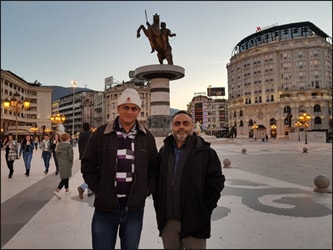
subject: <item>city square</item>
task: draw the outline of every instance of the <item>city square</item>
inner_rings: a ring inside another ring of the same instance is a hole
[[[310,142],[306,145],[302,142],[281,140],[257,141],[246,139],[219,139],[204,136],[206,140],[211,142],[219,157],[226,177],[226,183],[217,207],[213,212],[211,237],[206,245],[209,249],[330,249],[332,245],[332,194],[315,192],[314,178],[319,175],[325,175],[331,182],[332,172],[332,143]],[[70,180],[71,193],[59,200],[52,194],[60,178],[54,174],[55,168],[53,161],[50,167],[50,173],[45,176],[39,150],[34,152],[30,178],[24,176],[24,165],[21,159],[15,161],[15,171],[12,179],[7,178],[8,171],[4,159],[4,151],[1,152],[1,192],[2,216],[1,245],[3,249],[91,249],[91,235],[90,230],[94,196],[87,197],[85,192],[83,201],[79,198],[76,188],[83,181],[79,169],[78,150],[74,147],[75,156],[73,176]],[[140,249],[163,249],[162,242],[158,234],[151,197],[147,197],[143,229],[140,245]],[[230,159],[230,168],[223,167],[224,159]],[[163,138],[159,137],[155,139],[159,148]],[[302,152],[305,145],[308,151]],[[331,183],[327,189],[331,191]]]
[[[332,4],[328,2],[212,2],[142,2],[37,2],[3,1],[1,5],[1,18],[3,30],[1,80],[1,249],[97,249],[103,244],[113,244],[112,233],[107,234],[111,223],[104,217],[98,221],[96,214],[120,209],[120,221],[124,210],[126,226],[132,212],[140,212],[151,183],[151,173],[145,161],[153,158],[155,151],[153,136],[159,149],[167,135],[169,140],[160,165],[164,171],[159,180],[159,226],[163,227],[164,219],[180,221],[180,235],[198,248],[204,245],[208,233],[207,249],[332,249],[332,21]],[[147,196],[139,249],[163,249],[163,243],[158,230],[152,196]],[[141,228],[141,216],[136,227],[130,224],[130,236],[122,224],[116,243],[117,250],[127,244],[137,245]],[[195,133],[205,139],[217,153],[226,180],[216,207],[210,215],[222,186],[217,157],[204,143],[183,138],[182,132],[192,133],[192,124]],[[62,134],[66,143],[67,163],[56,164]],[[174,115],[180,111],[187,119],[177,121]],[[81,137],[86,131],[92,134],[88,143]],[[95,225],[108,224],[103,230]],[[69,173],[64,177],[64,167]],[[176,232],[178,227],[169,227]],[[176,233],[171,238],[178,240]],[[49,167],[47,162],[52,153]]]

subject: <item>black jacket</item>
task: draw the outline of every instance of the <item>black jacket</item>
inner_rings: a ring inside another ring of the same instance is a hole
[[[216,206],[224,186],[225,178],[222,172],[221,164],[215,150],[211,148],[209,143],[204,141],[201,137],[194,134],[188,137],[186,143],[186,147],[191,146],[191,149],[185,162],[182,169],[179,194],[180,216],[181,226],[180,239],[190,236],[198,238],[210,238],[211,224],[211,215],[213,210]],[[167,219],[166,214],[167,205],[166,200],[167,194],[167,190],[171,190],[167,187],[168,163],[168,159],[174,158],[174,147],[173,145],[174,139],[172,134],[164,140],[164,144],[159,151],[160,163],[158,187],[153,195],[158,227],[160,234],[161,235]]]
[[[119,209],[119,203],[115,186],[116,168],[116,160],[118,145],[117,133],[113,130],[114,121],[100,127],[94,132],[90,136],[83,155],[81,159],[81,167],[84,180],[95,194],[95,199],[94,203],[95,209],[102,211],[115,211]],[[135,159],[134,178],[131,190],[128,198],[127,209],[134,210],[144,208],[146,198],[154,190],[155,172],[158,166],[156,162],[158,154],[155,139],[151,133],[137,122],[138,131],[134,143]]]
[[[92,132],[89,129],[88,131],[84,131],[80,133],[78,141],[79,158],[81,160],[83,154],[87,143],[90,135],[91,135]]]

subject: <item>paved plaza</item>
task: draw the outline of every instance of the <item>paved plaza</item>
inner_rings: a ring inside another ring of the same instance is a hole
[[[207,137],[218,154],[222,164],[225,159],[230,159],[231,167],[222,169],[226,179],[225,186],[217,208],[213,211],[211,237],[206,245],[210,249],[332,249],[332,193],[321,193],[315,192],[314,178],[319,175],[326,175],[332,183],[332,144],[321,142],[292,142],[283,140],[253,141],[246,139],[218,139]],[[87,197],[86,192],[82,201],[78,196],[77,187],[83,182],[79,167],[78,148],[74,147],[75,156],[73,174],[70,183],[71,193],[59,199],[52,195],[60,180],[55,174],[55,166],[52,158],[49,174],[45,175],[40,149],[34,152],[30,177],[26,177],[23,159],[16,160],[14,164],[14,174],[12,179],[8,179],[8,170],[4,157],[4,150],[1,151],[1,249],[91,249],[91,235],[90,230],[94,196]],[[162,242],[158,234],[151,197],[146,201],[143,230],[139,249],[163,249]],[[162,138],[156,138],[157,144],[161,146]],[[307,153],[302,152],[304,147],[308,149]],[[332,190],[331,182],[327,190]],[[242,149],[246,149],[246,153],[242,153]]]

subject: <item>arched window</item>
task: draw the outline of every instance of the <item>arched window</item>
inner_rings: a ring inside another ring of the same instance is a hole
[[[317,116],[317,117],[314,118],[314,124],[322,124],[321,119],[321,118]]]
[[[291,113],[291,107],[289,106],[285,106],[284,109],[284,113]]]
[[[241,120],[240,123],[240,127],[243,127],[243,120]]]
[[[271,118],[270,121],[270,125],[276,125],[276,119],[275,118]]]
[[[234,111],[234,117],[236,117],[236,111]]]
[[[306,109],[304,105],[302,105],[298,108],[299,114],[301,114],[306,113]]]
[[[319,104],[315,104],[317,105],[314,105],[313,111],[316,112],[321,112],[321,106]]]
[[[243,117],[243,112],[244,111],[240,110],[240,117]]]
[[[248,126],[251,127],[253,126],[253,120],[251,118],[248,123]]]

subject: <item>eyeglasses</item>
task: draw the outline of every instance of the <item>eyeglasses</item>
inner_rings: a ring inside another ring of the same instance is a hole
[[[132,112],[136,112],[140,109],[139,108],[134,106],[135,107],[131,107],[124,105],[126,106],[121,106],[121,108],[125,111],[127,111],[131,110]]]

